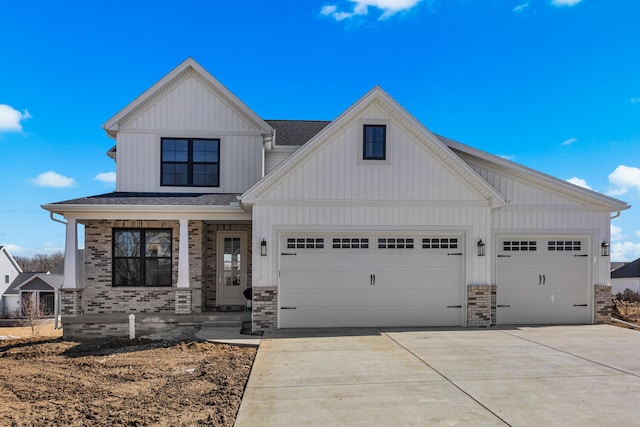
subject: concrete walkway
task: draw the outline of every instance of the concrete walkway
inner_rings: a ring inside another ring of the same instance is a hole
[[[482,426],[640,426],[640,332],[607,325],[589,325],[480,330],[458,329],[407,330],[387,329],[284,330],[269,332],[263,337],[236,421],[236,426],[446,426],[459,425]]]

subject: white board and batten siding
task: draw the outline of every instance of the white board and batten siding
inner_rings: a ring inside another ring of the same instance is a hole
[[[417,241],[426,236],[458,236],[463,256],[457,256],[452,300],[440,305],[444,312],[430,320],[431,324],[462,326],[465,317],[463,296],[466,283],[484,283],[488,282],[489,264],[487,258],[474,256],[477,237],[488,238],[491,210],[488,200],[376,103],[372,104],[314,147],[314,151],[293,165],[282,165],[289,170],[264,192],[257,196],[253,211],[253,231],[257,246],[264,237],[269,246],[268,256],[259,256],[259,247],[254,247],[254,286],[279,286],[280,303],[305,304],[304,293],[295,290],[290,279],[296,275],[322,271],[322,277],[308,285],[314,288],[312,292],[324,294],[324,302],[308,310],[316,310],[317,316],[303,317],[298,320],[286,318],[297,315],[292,311],[281,311],[281,326],[346,325],[376,324],[397,325],[425,324],[425,317],[412,317],[421,310],[416,303],[404,314],[398,307],[410,307],[411,297],[435,300],[436,293],[429,293],[427,285],[421,291],[413,287],[416,278],[429,276],[423,268],[427,255],[416,247],[402,256],[371,248],[368,257],[343,258],[348,254],[332,253],[328,247],[322,256],[315,258],[309,254],[307,261],[283,257],[285,239],[292,236],[319,235],[348,237],[354,233],[374,239],[380,236],[413,236]],[[333,302],[353,295],[359,286],[369,289],[361,280],[349,284],[344,291],[349,295],[343,295],[330,285],[340,276],[340,263],[349,262],[354,272],[366,278],[373,259],[381,270],[378,277],[395,276],[408,279],[395,283],[404,289],[385,289],[380,285],[365,299],[368,303],[351,311],[332,307]],[[387,124],[387,151],[385,161],[362,161],[362,144],[361,127],[369,121]],[[453,320],[446,306],[455,306]],[[398,295],[405,299],[394,302]]]
[[[242,193],[261,178],[262,170],[262,137],[259,129],[233,106],[215,92],[197,73],[191,72],[167,89],[147,106],[123,123],[117,135],[117,191],[178,192],[193,192],[194,188],[184,187],[160,187],[161,137],[193,138],[220,138],[220,187],[212,188],[198,188],[198,192],[227,193]]]

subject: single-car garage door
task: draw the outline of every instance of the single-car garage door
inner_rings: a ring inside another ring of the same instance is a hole
[[[305,234],[285,235],[281,238],[280,269],[279,274],[280,328],[324,327],[395,326],[462,326],[464,245],[461,235],[368,234]]]
[[[588,238],[564,237],[534,238],[526,237],[499,238],[496,265],[497,305],[496,320],[497,324],[582,324],[591,322],[591,309],[589,287],[589,257]]]

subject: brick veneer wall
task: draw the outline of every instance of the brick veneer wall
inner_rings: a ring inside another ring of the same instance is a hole
[[[612,306],[611,293],[612,286],[606,285],[594,285],[594,323],[599,324],[605,323],[606,324],[611,323]]]
[[[491,326],[492,318],[492,291],[494,287],[490,285],[469,285],[467,288],[467,327],[487,327]]]
[[[82,290],[78,289],[59,289],[60,303],[61,316],[78,316],[83,313],[82,304]]]
[[[131,313],[164,313],[175,312],[175,287],[138,287],[134,288],[120,287],[112,287],[112,228],[172,228],[172,268],[173,272],[172,283],[177,283],[179,241],[179,225],[178,221],[98,220],[85,223],[85,279],[83,295],[83,304],[84,312],[88,314]]]
[[[197,313],[203,312],[203,290],[204,252],[203,236],[205,225],[203,221],[189,221],[189,249],[190,271],[190,292],[188,305],[183,304],[179,312],[176,306],[176,313],[180,312],[184,314],[186,310],[190,310],[186,313],[192,312]],[[176,300],[178,299],[177,290],[176,292]]]
[[[277,287],[253,287],[252,314],[252,328],[254,332],[263,331],[267,329],[276,328],[277,324]]]

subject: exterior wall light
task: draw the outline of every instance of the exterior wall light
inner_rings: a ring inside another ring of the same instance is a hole
[[[610,254],[610,246],[606,241],[602,241],[601,246],[601,255],[605,257],[608,257]]]
[[[477,243],[477,255],[480,256],[485,256],[485,243],[484,243],[481,238]]]
[[[262,239],[260,246],[260,252],[261,256],[267,256],[267,243],[265,239]]]

